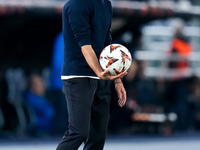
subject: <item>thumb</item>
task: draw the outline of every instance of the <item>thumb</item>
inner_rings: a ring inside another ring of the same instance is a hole
[[[109,74],[110,73],[108,69],[105,69],[104,74]]]

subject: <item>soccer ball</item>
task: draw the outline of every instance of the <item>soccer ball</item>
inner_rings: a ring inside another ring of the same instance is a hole
[[[131,55],[129,51],[125,46],[118,44],[112,44],[107,46],[102,50],[99,60],[102,70],[105,71],[103,70],[108,69],[110,73],[110,75],[117,75],[123,72],[126,72],[129,68],[131,64],[132,60],[132,59]]]

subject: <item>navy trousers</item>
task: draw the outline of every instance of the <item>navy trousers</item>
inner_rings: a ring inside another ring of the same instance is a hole
[[[110,103],[111,96],[110,85],[110,81],[88,78],[74,78],[72,79],[64,80],[63,83],[65,96],[67,101],[67,106],[69,118],[68,119],[69,124],[68,129],[59,144],[56,150],[77,150],[84,141],[84,150],[103,150],[104,145],[107,131]]]

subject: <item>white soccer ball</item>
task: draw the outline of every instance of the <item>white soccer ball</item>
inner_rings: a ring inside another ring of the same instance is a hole
[[[120,44],[112,44],[107,46],[102,50],[102,51],[100,55],[99,61],[101,66],[103,70],[108,69],[111,75],[115,75],[119,74],[123,72],[126,72],[129,68],[131,64],[132,60],[131,54],[130,53],[128,49],[124,46]]]

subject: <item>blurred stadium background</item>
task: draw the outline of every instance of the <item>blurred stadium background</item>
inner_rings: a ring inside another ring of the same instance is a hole
[[[112,136],[127,136],[132,139],[126,146],[132,150],[131,143],[136,144],[134,137],[146,137],[142,140],[151,141],[156,136],[162,138],[156,141],[163,141],[163,137],[177,141],[177,136],[185,138],[175,143],[167,141],[177,147],[186,140],[190,139],[194,149],[199,146],[196,141],[199,137],[200,125],[200,0],[111,0],[113,7],[113,15],[112,34],[114,43],[120,43],[127,47],[131,52],[134,59],[128,74],[124,79],[124,83],[127,90],[128,99],[125,107],[121,108],[117,107],[117,99],[114,90],[111,104],[110,117],[110,121],[108,131],[109,139],[107,149],[109,150],[109,146],[115,149],[123,149],[113,144],[122,141],[121,145],[126,144],[126,142],[120,138],[113,142]],[[67,113],[65,100],[62,91],[62,84],[60,81],[60,72],[62,61],[62,52],[63,48],[62,35],[62,21],[61,19],[62,7],[66,0],[0,0],[0,149],[12,149],[9,145],[8,141],[28,140],[29,146],[31,140],[36,141],[43,139],[49,141],[46,148],[50,149],[52,141],[58,141],[61,137],[67,128]],[[18,145],[19,150],[23,145]],[[140,147],[140,149],[146,149],[146,147]],[[155,144],[149,146],[155,147]],[[158,146],[157,149],[163,149]]]

